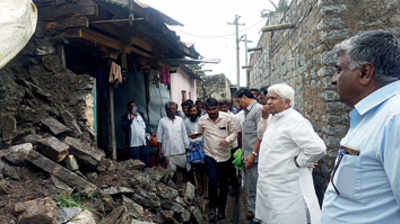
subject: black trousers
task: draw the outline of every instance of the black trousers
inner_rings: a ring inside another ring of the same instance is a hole
[[[220,212],[221,211],[225,211],[226,206],[227,198],[229,183],[228,179],[229,179],[230,170],[232,165],[230,160],[223,162],[217,162],[211,157],[205,155],[205,164],[206,170],[208,177],[208,186],[209,208],[214,209],[218,208]]]

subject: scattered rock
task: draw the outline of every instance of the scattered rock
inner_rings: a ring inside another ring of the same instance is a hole
[[[139,218],[143,215],[144,211],[143,207],[131,199],[123,195],[122,198],[122,204],[127,207],[128,211],[131,213],[134,218]]]
[[[66,156],[68,155],[69,151],[68,152],[69,147],[68,145],[62,142],[56,138],[52,136],[41,139],[40,142],[39,140],[40,145],[38,148],[39,151],[54,161],[59,162],[63,161]]]
[[[79,166],[74,156],[72,155],[68,155],[65,160],[65,161],[67,168],[73,171],[79,170]]]
[[[161,205],[160,199],[157,197],[155,193],[143,191],[145,190],[137,190],[135,194],[133,194],[131,198],[141,205],[145,207],[152,208],[159,208]]]
[[[59,216],[57,220],[57,222],[58,224],[62,224],[67,222],[74,218],[80,213],[81,213],[82,209],[78,207],[74,207],[70,208],[61,208],[59,211]]]
[[[195,186],[189,182],[186,182],[184,194],[184,201],[188,203],[189,204],[193,203],[193,202],[195,198]]]
[[[78,139],[70,137],[66,137],[64,141],[67,145],[71,146],[70,150],[71,154],[75,154],[74,155],[81,160],[82,160],[91,165],[96,167],[105,156],[104,152],[93,147],[87,142],[83,142]]]
[[[4,156],[7,161],[17,166],[21,166],[25,164],[25,160],[30,151],[34,148],[33,147],[31,143],[27,143],[23,144],[17,145],[11,147],[8,149],[9,153],[8,154]]]
[[[54,176],[51,176],[51,179],[53,183],[56,188],[61,189],[67,192],[73,192],[73,189],[66,184],[66,183],[62,181],[58,178]]]
[[[198,224],[200,224],[204,223],[204,221],[201,211],[199,207],[191,206],[190,209],[191,213],[193,216],[195,220]]]
[[[125,194],[132,194],[136,192],[132,189],[127,187],[117,186],[119,187],[110,186],[112,187],[107,187],[109,188],[102,189],[103,193],[110,195]]]
[[[49,118],[42,119],[41,122],[44,125],[55,135],[58,135],[63,133],[69,131],[69,128],[68,128],[60,122],[52,117],[47,117]]]
[[[112,171],[117,169],[117,164],[116,166],[115,161],[108,159],[104,159],[106,158],[102,159],[97,167],[97,170],[100,172]]]
[[[12,185],[6,180],[0,180],[0,195],[5,195],[10,193],[12,188]]]
[[[144,166],[145,168],[145,163],[143,163],[143,162],[139,160],[135,160],[129,159],[130,160],[123,161],[119,164],[125,169],[132,169],[143,170]]]
[[[51,198],[47,197],[24,202],[20,202],[15,205],[14,210],[17,214],[21,214],[18,217],[18,223],[23,224],[57,224],[57,219],[59,215],[59,210],[55,202]]]
[[[81,212],[69,222],[65,224],[96,224],[96,221],[93,213],[88,210],[84,210]]]
[[[173,201],[175,198],[179,196],[179,192],[175,189],[168,186],[160,182],[156,184],[157,194],[160,198]]]

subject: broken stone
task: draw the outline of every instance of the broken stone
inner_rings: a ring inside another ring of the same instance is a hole
[[[97,170],[100,172],[112,171],[117,169],[117,165],[115,164],[116,162],[112,160],[108,159],[104,159],[106,158],[102,159],[97,167]]]
[[[69,131],[69,128],[68,128],[57,120],[51,117],[47,117],[49,118],[42,119],[41,122],[44,125],[55,135],[58,135],[65,132]]]
[[[70,208],[61,208],[59,211],[59,216],[57,220],[57,223],[62,224],[67,222],[76,217],[82,210],[81,208],[77,207],[74,207]]]
[[[175,189],[168,186],[162,183],[158,183],[156,184],[157,194],[158,196],[163,199],[169,200],[173,200],[177,197],[179,196],[179,192]]]
[[[0,224],[15,224],[17,223],[15,219],[11,217],[2,215],[0,215]]]
[[[179,224],[179,223],[174,217],[174,212],[172,211],[162,210],[160,213],[162,219],[162,223],[168,223]]]
[[[133,217],[138,218],[142,216],[144,212],[144,210],[142,206],[138,204],[134,201],[127,197],[123,195],[122,197],[122,201],[123,205],[127,207],[128,211],[132,214]]]
[[[35,143],[40,142],[43,138],[42,136],[35,134],[31,134],[26,136],[23,138],[23,141],[28,142]]]
[[[130,159],[125,161],[124,161],[120,163],[123,168],[126,169],[132,170],[133,169],[139,170],[143,170],[144,166],[145,168],[145,163],[141,162],[143,161]]]
[[[189,222],[191,217],[191,213],[187,210],[181,205],[177,203],[169,201],[165,201],[162,205],[162,208],[173,211],[173,212],[177,214],[173,216],[175,217],[179,217],[179,221],[184,222]]]
[[[21,214],[18,217],[18,223],[23,224],[57,224],[57,219],[59,215],[59,210],[56,204],[50,197],[46,197],[25,202],[20,202],[15,205],[14,210],[17,214]]]
[[[17,131],[17,123],[15,117],[11,115],[3,115],[1,116],[0,117],[0,133],[3,140],[6,141],[12,140],[16,135]]]
[[[12,185],[6,180],[0,180],[0,193],[1,195],[5,195],[10,193],[12,189]]]
[[[78,139],[70,137],[68,137],[63,141],[70,146],[71,146],[70,151],[73,154],[78,158],[86,162],[91,165],[96,166],[100,163],[101,160],[105,157],[105,153],[93,147],[87,142],[83,142]]]
[[[78,137],[82,135],[82,131],[77,122],[73,114],[67,110],[65,109],[61,110],[61,113],[60,113],[64,123],[70,128],[73,130],[72,134],[76,137]]]
[[[131,198],[138,203],[143,206],[151,208],[157,208],[161,206],[161,204],[160,200],[154,193],[150,192],[146,192],[143,190],[139,190],[134,194],[133,194]]]
[[[154,181],[158,182],[162,181],[163,177],[167,176],[167,172],[166,169],[165,169],[158,167],[151,167],[153,168],[148,168],[145,170],[151,177]]]
[[[79,170],[79,166],[74,156],[72,155],[68,155],[65,160],[65,161],[67,168],[73,171]]]
[[[55,176],[51,176],[51,179],[55,187],[63,190],[67,192],[71,192],[72,193],[73,191],[74,190],[65,183],[56,177]]]
[[[96,221],[93,213],[88,210],[84,210],[81,212],[69,222],[66,224],[96,224]]]
[[[98,174],[95,172],[89,172],[91,173],[87,173],[86,176],[91,182],[95,182],[98,177]]]
[[[191,206],[190,209],[191,213],[193,216],[195,220],[198,224],[200,224],[204,223],[204,221],[201,211],[198,207],[194,206]]]
[[[119,186],[116,187],[112,186],[104,189],[102,189],[103,193],[110,195],[125,194],[131,194],[136,192],[133,189],[125,187]]]
[[[6,160],[15,165],[20,166],[24,165],[25,163],[25,159],[26,157],[33,148],[33,147],[31,143],[26,143],[24,144],[16,145],[11,147],[8,149],[9,153],[8,154],[4,156]]]
[[[193,202],[195,198],[195,186],[189,182],[186,182],[184,194],[184,201],[188,203],[189,204],[193,203]]]
[[[32,150],[26,159],[34,165],[51,174],[62,180],[70,186],[78,189],[81,193],[90,197],[98,190],[95,185],[87,181],[73,172],[72,172],[60,165],[48,159],[39,153]]]
[[[5,177],[9,177],[15,180],[20,180],[20,176],[19,176],[17,171],[16,168],[15,168],[4,163],[3,162],[1,166],[3,167],[2,172],[3,176]]]
[[[59,162],[63,161],[66,156],[67,156],[69,152],[68,151],[69,146],[66,144],[60,141],[56,138],[52,136],[41,139],[40,142],[39,140],[40,146],[38,148],[40,152],[47,156],[51,159],[57,162]]]
[[[148,191],[155,192],[156,192],[156,187],[151,178],[147,173],[143,172],[139,172],[127,181],[129,182],[129,183],[131,187],[136,188],[141,188]]]
[[[150,222],[142,221],[134,219],[133,218],[131,224],[154,224],[156,223]]]
[[[109,224],[113,223],[117,224],[131,224],[131,220],[129,220],[129,223],[125,222],[121,222],[124,221],[120,219],[125,219],[126,216],[128,212],[128,209],[124,206],[120,206],[120,207],[113,209],[113,211],[99,223],[102,224]]]

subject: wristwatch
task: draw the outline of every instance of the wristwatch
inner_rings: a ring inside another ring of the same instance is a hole
[[[252,151],[252,153],[256,158],[258,155],[256,152]]]

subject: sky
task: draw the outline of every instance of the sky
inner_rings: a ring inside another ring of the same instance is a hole
[[[181,41],[195,44],[195,49],[206,59],[219,59],[222,61],[218,64],[205,64],[202,68],[213,70],[205,74],[210,75],[224,73],[232,84],[236,84],[236,47],[235,26],[227,24],[233,22],[236,14],[241,16],[239,23],[244,23],[245,25],[239,27],[239,36],[247,33],[248,39],[253,42],[248,44],[249,49],[256,46],[261,34],[260,30],[267,20],[261,17],[261,9],[274,9],[268,0],[170,0],[139,0],[142,2],[160,11],[183,24],[185,26],[168,26],[172,29],[181,37]],[[244,66],[245,62],[245,49],[244,42],[240,42],[240,67]],[[240,82],[241,86],[246,86],[245,70],[241,69],[240,73],[241,77]],[[276,4],[278,0],[273,0]]]

